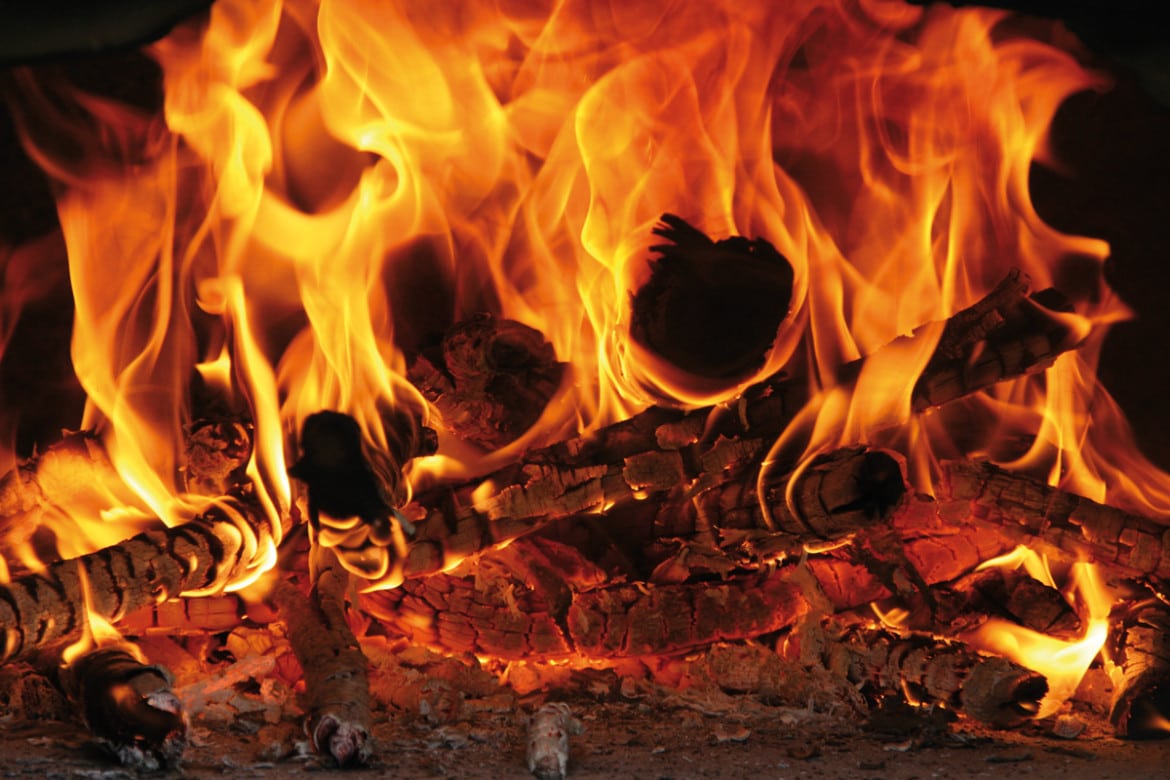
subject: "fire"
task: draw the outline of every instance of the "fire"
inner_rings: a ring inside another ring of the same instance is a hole
[[[1072,603],[1083,605],[1081,611],[1084,623],[1083,636],[1077,641],[1063,641],[1000,619],[993,619],[961,639],[973,646],[1000,654],[1044,675],[1049,684],[1049,691],[1041,703],[1037,717],[1042,718],[1055,714],[1066,701],[1071,698],[1084,675],[1104,647],[1109,633],[1109,617],[1116,598],[1101,580],[1093,564],[1076,563],[1070,572],[1067,598]],[[986,562],[980,568],[999,566],[1007,569],[1023,566],[1032,578],[1053,588],[1057,587],[1047,562],[1033,551],[1020,547],[1011,553]]]
[[[909,6],[900,0],[630,3],[586,2],[448,4],[343,0],[218,0],[207,18],[189,22],[148,50],[163,72],[163,109],[158,116],[23,73],[18,79],[21,133],[28,152],[55,181],[76,312],[71,358],[88,400],[81,427],[99,432],[124,485],[43,523],[55,529],[61,556],[79,555],[121,537],[157,518],[179,524],[209,506],[178,478],[183,427],[197,413],[190,389],[196,378],[255,425],[255,450],[248,468],[270,531],[244,576],[218,585],[238,589],[269,567],[298,502],[288,476],[294,436],[311,413],[334,408],[355,417],[372,446],[384,451],[401,434],[385,423],[389,410],[409,410],[428,422],[437,414],[406,378],[408,360],[430,333],[484,310],[544,333],[570,372],[540,420],[508,453],[611,423],[655,403],[684,407],[731,402],[749,385],[784,368],[808,374],[814,398],[769,457],[790,466],[835,446],[860,442],[902,449],[918,490],[929,493],[938,457],[986,455],[1097,500],[1148,511],[1170,509],[1168,477],[1140,458],[1094,370],[1107,327],[1129,314],[1099,272],[1109,248],[1100,240],[1062,234],[1043,222],[1031,203],[1027,181],[1032,165],[1054,165],[1046,133],[1062,100],[1106,81],[1083,67],[1059,29],[1025,32],[1001,11]],[[713,236],[766,237],[794,268],[788,315],[759,369],[725,381],[703,380],[671,366],[630,339],[630,297],[647,278],[651,229],[664,212],[678,212]],[[848,388],[837,380],[841,366],[970,305],[1017,266],[1040,288],[1050,286],[1069,257],[1090,260],[1092,293],[1067,315],[1087,342],[1039,377],[1022,378],[960,402],[971,417],[995,422],[973,447],[957,441],[939,415],[914,416],[909,392],[941,334],[933,324],[881,353]],[[1107,609],[1091,608],[1087,637],[1073,648],[1022,635],[978,640],[1025,659],[1071,655],[1063,664],[1082,673],[1100,648]],[[414,483],[483,472],[502,457],[442,440],[439,454],[410,464]],[[0,356],[21,296],[5,287],[0,323]],[[65,94],[85,115],[71,122],[54,107]],[[369,578],[396,585],[396,572],[372,563]],[[340,522],[322,536],[328,544],[353,529]],[[66,142],[45,142],[45,124]]]

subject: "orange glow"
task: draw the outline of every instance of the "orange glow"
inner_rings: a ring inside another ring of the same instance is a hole
[[[440,429],[437,413],[406,378],[409,360],[433,333],[482,311],[523,322],[547,337],[568,375],[533,429],[499,453],[443,440],[440,454],[408,464],[408,487],[487,472],[526,448],[597,429],[656,403],[684,408],[732,402],[748,385],[782,370],[807,378],[811,400],[770,450],[768,466],[788,470],[842,444],[885,445],[904,453],[915,489],[929,493],[937,457],[975,455],[932,414],[913,413],[910,394],[950,315],[981,298],[1016,267],[1039,289],[1051,286],[1070,256],[1084,261],[1087,293],[1067,318],[1086,343],[1040,375],[1017,379],[958,402],[995,420],[989,441],[1033,441],[1007,463],[1099,501],[1160,515],[1170,512],[1170,478],[1141,458],[1116,407],[1094,377],[1107,327],[1129,314],[1104,281],[1105,242],[1061,233],[1044,223],[1032,205],[1028,182],[1033,165],[1054,165],[1046,136],[1057,108],[1072,93],[1105,87],[1105,78],[1083,68],[1058,29],[1024,35],[1004,12],[887,0],[745,3],[738,0],[423,2],[419,0],[216,0],[206,18],[190,21],[147,50],[163,72],[164,103],[159,117],[72,89],[83,122],[56,109],[57,96],[30,72],[15,79],[27,106],[19,124],[28,153],[53,178],[76,310],[72,363],[89,400],[80,426],[100,434],[120,478],[29,522],[56,530],[59,556],[73,557],[124,538],[156,521],[181,524],[217,500],[183,492],[183,427],[199,414],[190,389],[196,377],[249,415],[256,441],[247,471],[264,517],[250,519],[220,500],[248,555],[233,580],[213,583],[207,593],[259,584],[303,498],[287,475],[303,420],[323,408],[351,414],[378,453],[403,434],[384,422],[402,408]],[[795,269],[790,312],[755,374],[726,382],[698,381],[630,340],[630,297],[648,277],[652,227],[665,211],[679,214],[715,238],[739,235],[768,239]],[[967,641],[1008,655],[1050,677],[1049,713],[1066,696],[1102,646],[1108,605],[1088,566],[1076,566],[1078,600],[1087,605],[1085,638],[1070,645],[991,622]],[[373,531],[355,518],[328,518],[317,536],[368,589],[398,586],[408,540],[396,521],[385,544],[366,547]],[[0,299],[0,358],[15,314],[38,291],[20,278]],[[4,550],[33,570],[43,566],[28,539],[3,539]],[[871,354],[854,382],[839,382],[842,365]],[[67,137],[69,153],[36,132],[42,124]],[[488,502],[496,486],[485,481],[471,499]],[[468,562],[444,550],[444,572]],[[14,459],[3,441],[0,466]],[[26,256],[4,268],[30,268]]]

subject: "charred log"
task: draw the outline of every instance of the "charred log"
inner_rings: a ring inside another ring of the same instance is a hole
[[[97,552],[49,565],[43,572],[18,577],[0,587],[0,662],[33,650],[81,634],[86,624],[86,608],[112,622],[139,609],[185,593],[218,591],[253,567],[259,554],[271,547],[280,532],[271,528],[261,507],[252,499],[224,500],[184,525],[173,528],[152,529]]]
[[[1170,717],[1170,607],[1160,600],[1150,599],[1129,605],[1114,616],[1109,643],[1109,655],[1121,672],[1120,679],[1116,680],[1110,711],[1110,720],[1118,736],[1133,738],[1165,736]]]
[[[783,643],[784,656],[807,665],[819,662],[855,684],[873,692],[904,695],[915,703],[941,704],[996,728],[1014,728],[1038,713],[1040,702],[1049,689],[1045,677],[1004,659],[980,654],[957,643],[920,636],[903,636],[880,629],[838,624],[826,627],[798,628]]]
[[[1082,629],[1081,619],[1060,591],[1034,579],[1021,569],[1009,570],[995,567],[977,571],[951,582],[931,588],[929,603],[926,599],[906,601],[890,606],[907,610],[909,615],[900,623],[908,629],[922,632],[953,635],[972,630],[994,616],[1046,635],[1072,638],[1080,634]]]
[[[288,580],[282,580],[276,587],[271,597],[281,619],[288,628],[289,640],[304,672],[305,686],[306,729],[317,752],[331,758],[341,767],[364,765],[372,755],[370,699],[367,662],[359,644],[346,620],[345,594],[349,577],[328,551],[323,551],[314,587],[308,597]]]
[[[1103,565],[1118,577],[1170,577],[1170,527],[1162,522],[1107,506],[1049,486],[1039,480],[1004,470],[983,461],[951,461],[942,464],[942,481],[936,496],[938,514],[959,522],[969,522],[993,528],[1000,534],[1030,545],[1038,545],[1073,560],[1087,560]]]
[[[124,765],[143,771],[151,771],[176,766],[186,747],[188,724],[181,702],[171,689],[173,678],[165,668],[142,663],[124,648],[108,647],[91,651],[74,662],[62,674],[63,687],[79,707],[87,726],[104,747]]]
[[[441,413],[443,426],[456,437],[488,449],[499,448],[514,440],[535,423],[561,384],[566,364],[557,361],[553,348],[538,331],[515,321],[482,315],[456,325],[446,334],[437,350],[419,356],[411,364],[408,374],[410,380]]]
[[[794,277],[792,264],[767,241],[736,236],[714,241],[680,217],[665,213],[653,233],[669,242],[650,247],[658,257],[652,261],[650,278],[632,297],[630,334],[636,342],[684,372],[710,379],[736,379],[762,367],[791,305]]]

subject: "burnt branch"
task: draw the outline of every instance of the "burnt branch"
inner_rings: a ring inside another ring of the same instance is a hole
[[[270,596],[288,630],[289,640],[304,672],[305,690],[306,729],[317,752],[331,758],[341,767],[365,765],[372,755],[370,698],[367,661],[356,638],[346,620],[345,594],[348,584],[348,575],[328,550],[319,550],[320,557],[316,582],[308,597],[288,580],[282,580]]]
[[[186,747],[188,722],[180,700],[171,689],[173,678],[165,668],[142,663],[127,650],[119,647],[108,647],[90,651],[74,662],[62,674],[62,683],[67,693],[78,705],[87,726],[102,745],[124,765],[143,771],[150,771],[176,766]]]
[[[48,565],[43,572],[18,577],[0,587],[0,661],[7,661],[35,649],[80,635],[86,624],[86,608],[112,623],[135,611],[185,593],[218,591],[254,566],[258,555],[275,543],[274,534],[260,505],[251,498],[221,501],[187,523],[176,527],[149,530],[97,552]]]
[[[1005,659],[980,654],[958,643],[921,636],[904,636],[884,630],[855,625],[819,625],[798,628],[787,641],[786,646],[797,645],[801,663],[820,662],[830,669],[840,669],[851,683],[879,692],[903,695],[918,703],[939,703],[989,725],[999,728],[1013,728],[1034,717],[1049,688],[1043,676]]]

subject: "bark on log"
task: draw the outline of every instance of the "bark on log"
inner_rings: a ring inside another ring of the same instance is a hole
[[[253,498],[223,500],[186,524],[172,528],[153,529],[91,554],[51,564],[43,572],[17,577],[0,588],[0,663],[60,640],[78,636],[86,625],[86,605],[97,615],[112,622],[139,609],[188,592],[217,592],[230,582],[239,579],[271,549],[280,532],[274,534],[261,507]]]
[[[348,585],[348,575],[328,550],[318,550],[322,557],[313,589],[308,597],[287,579],[278,583],[271,596],[281,620],[286,624],[290,643],[305,675],[306,730],[317,753],[331,757],[341,767],[365,765],[372,755],[370,700],[367,661],[356,638],[346,622],[345,596]]]
[[[1110,720],[1118,736],[1131,738],[1164,737],[1170,725],[1170,607],[1160,600],[1151,599],[1129,605],[1113,616],[1108,655],[1121,671],[1120,680],[1116,679],[1110,711]]]
[[[951,461],[941,464],[941,481],[936,490],[937,513],[955,523],[972,523],[1073,560],[1085,560],[1101,564],[1117,577],[1170,578],[1170,524],[1127,512],[1048,486],[1044,482],[979,461]]]
[[[1012,728],[1020,725],[1035,715],[1049,687],[1043,676],[1005,659],[981,654],[957,643],[920,636],[902,636],[883,630],[851,625],[824,626],[819,622],[810,628],[798,627],[782,643],[782,654],[791,661],[821,664],[859,686],[904,696],[916,703],[941,703],[986,724],[999,728]]]
[[[140,771],[155,771],[176,766],[186,748],[188,724],[181,702],[171,689],[173,679],[168,671],[160,666],[143,664],[123,647],[105,647],[88,652],[62,672],[62,683],[68,695],[79,705],[86,725],[105,747],[124,765]]]

